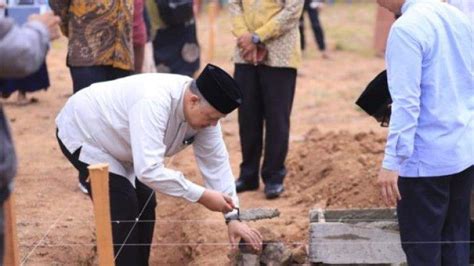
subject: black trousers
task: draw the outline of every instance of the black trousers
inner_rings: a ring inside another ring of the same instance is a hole
[[[76,67],[70,66],[70,71],[73,83],[73,92],[75,93],[84,88],[89,86],[94,83],[113,80],[131,75],[132,71],[115,68],[111,66],[96,66]]]
[[[135,189],[125,177],[109,172],[109,182],[110,204],[113,244],[114,244],[115,264],[124,266],[133,265],[148,265],[151,244],[154,232],[156,199],[154,191],[136,179],[136,187]],[[88,164],[79,161],[80,148],[71,154],[65,147],[61,140],[57,138],[62,152],[80,173],[80,178],[88,178]],[[88,189],[90,198],[92,194],[90,183],[84,182]],[[135,223],[136,217],[139,217],[139,221]]]
[[[261,65],[255,66],[248,64],[236,64],[234,78],[242,90],[243,96],[243,102],[239,109],[239,129],[242,153],[242,162],[240,166],[240,179],[253,184],[258,184],[259,180],[260,160],[264,147],[264,155],[262,169],[262,176],[264,183],[281,184],[286,174],[285,161],[288,149],[290,122],[290,117],[295,89],[297,70],[290,68],[280,68]],[[265,135],[265,145],[263,143],[263,135]]]
[[[3,201],[0,205],[0,265],[4,264],[3,263],[4,257],[5,239],[4,241],[5,235],[4,237],[5,228],[5,224],[4,218],[5,220],[4,213],[4,209],[3,205],[4,203]]]
[[[402,199],[398,203],[397,208],[402,246],[407,258],[408,264],[418,266],[436,266],[440,265],[453,266],[462,266],[469,265],[470,215],[470,198],[472,183],[474,176],[474,166],[459,173],[446,176],[423,178],[399,178],[398,184]]]
[[[301,50],[305,50],[306,40],[304,32],[304,15],[306,11],[309,17],[312,28],[313,33],[317,44],[320,51],[326,51],[326,46],[325,41],[324,32],[319,19],[319,13],[318,9],[311,8],[309,5],[311,1],[305,0],[304,10],[300,18],[299,28],[301,39],[300,37],[301,45]]]

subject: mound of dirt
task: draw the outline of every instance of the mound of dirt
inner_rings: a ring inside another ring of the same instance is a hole
[[[318,207],[327,208],[361,208],[384,207],[379,196],[379,190],[376,184],[376,179],[383,156],[386,136],[381,133],[370,132],[360,133],[350,133],[346,131],[323,133],[316,129],[308,131],[304,142],[300,143],[293,147],[288,160],[288,185],[289,191],[300,199],[295,204],[304,204],[311,208],[316,203]]]

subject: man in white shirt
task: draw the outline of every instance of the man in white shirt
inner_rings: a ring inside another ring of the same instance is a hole
[[[186,76],[156,73],[136,75],[112,81],[96,83],[78,92],[70,98],[56,119],[58,141],[64,154],[80,173],[80,178],[86,179],[88,175],[87,166],[91,164],[105,162],[110,165],[110,183],[111,217],[113,221],[128,220],[139,220],[135,229],[131,231],[133,223],[112,223],[113,236],[116,265],[147,265],[153,233],[154,223],[140,223],[140,220],[155,220],[155,205],[154,191],[200,203],[210,210],[225,213],[231,243],[235,246],[240,236],[257,250],[261,247],[261,236],[257,231],[238,221],[235,208],[239,205],[228,155],[222,136],[219,120],[239,106],[242,98],[240,90],[233,79],[224,70],[212,65],[207,65],[196,81]],[[186,179],[181,172],[166,168],[164,164],[164,157],[173,155],[192,143],[196,160],[205,182],[205,188]]]

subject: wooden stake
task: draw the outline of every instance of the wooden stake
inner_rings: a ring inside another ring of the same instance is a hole
[[[96,225],[96,230],[97,246],[99,258],[99,266],[105,266],[114,265],[114,257],[112,235],[110,208],[109,185],[108,164],[96,164],[88,167],[91,181],[94,210]]]
[[[215,44],[215,33],[216,27],[215,22],[217,14],[218,6],[218,4],[216,0],[212,0],[208,3],[209,13],[209,29],[210,27],[209,33],[208,54],[208,61],[211,62],[214,56]]]
[[[4,241],[5,245],[5,251],[4,255],[3,264],[7,266],[15,266],[19,265],[19,258],[18,243],[16,225],[16,220],[14,204],[14,196],[15,195],[11,194],[8,199],[4,202],[3,207],[5,222],[4,227],[5,237]]]

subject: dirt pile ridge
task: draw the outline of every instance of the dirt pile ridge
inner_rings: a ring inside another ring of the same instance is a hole
[[[383,207],[379,199],[379,192],[376,186],[376,179],[383,156],[385,138],[383,134],[374,132],[350,133],[346,131],[322,133],[317,129],[312,129],[307,134],[304,142],[293,148],[288,160],[289,181],[287,186],[292,198],[298,198],[301,204],[311,206],[317,203],[327,208],[360,208]]]

